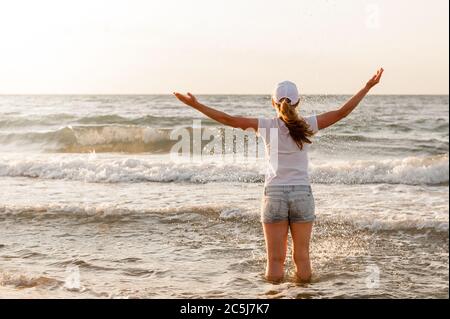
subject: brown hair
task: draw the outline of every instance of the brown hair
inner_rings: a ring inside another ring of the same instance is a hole
[[[302,151],[304,143],[310,144],[312,143],[310,139],[314,134],[308,123],[302,118],[300,118],[296,109],[299,104],[298,101],[295,105],[291,105],[291,101],[287,98],[283,98],[279,103],[275,103],[279,114],[280,119],[284,122],[288,129],[291,136],[297,145]]]

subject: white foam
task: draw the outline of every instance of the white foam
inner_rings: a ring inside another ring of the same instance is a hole
[[[207,162],[198,163],[184,162],[179,163],[162,160],[140,158],[110,159],[84,155],[75,156],[48,156],[44,158],[4,159],[0,164],[0,176],[21,177],[85,181],[95,183],[107,183],[166,182],[187,182],[196,183],[219,182],[235,182],[260,183],[264,181],[264,177],[262,173],[263,164],[259,162],[251,163],[229,163]],[[311,179],[313,183],[326,184],[373,184],[379,183],[417,185],[437,185],[448,184],[449,177],[448,154],[438,156],[414,157],[399,159],[372,161],[352,161],[312,166],[311,173]]]
[[[312,177],[313,182],[329,184],[364,184],[377,183],[400,184],[412,185],[435,184],[444,184],[449,182],[449,160],[447,155],[420,157],[410,157],[401,159],[370,161],[357,161],[341,163],[332,163],[314,167]]]

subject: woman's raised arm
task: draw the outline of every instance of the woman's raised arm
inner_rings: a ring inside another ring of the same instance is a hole
[[[192,107],[205,115],[210,118],[222,124],[236,128],[240,128],[244,130],[250,129],[257,130],[258,128],[258,120],[255,118],[249,118],[232,116],[223,112],[219,111],[207,106],[202,104],[197,100],[195,96],[190,93],[188,93],[185,95],[175,92],[174,94],[176,98],[185,104]]]
[[[321,114],[317,116],[318,128],[323,129],[328,127],[334,124],[347,116],[356,108],[363,98],[367,95],[371,88],[372,88],[379,83],[383,73],[385,69],[381,68],[377,72],[367,83],[363,89],[362,89],[341,107],[339,109]]]

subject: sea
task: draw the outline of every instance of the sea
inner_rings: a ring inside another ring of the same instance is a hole
[[[311,243],[312,283],[299,285],[293,278],[293,264],[289,254],[286,263],[286,279],[277,285],[264,280],[265,246],[259,215],[264,182],[264,155],[233,143],[235,130],[227,129],[179,102],[172,95],[105,95],[0,96],[0,298],[280,298],[295,299],[324,298],[449,298],[449,96],[370,95],[345,119],[317,134],[309,150],[311,184],[316,201],[316,220]],[[231,114],[252,117],[276,117],[269,95],[204,95],[198,97],[201,102]],[[342,105],[350,97],[342,95],[305,95],[298,110],[304,116],[330,111]],[[195,132],[208,138],[195,146]],[[208,141],[219,141],[215,149],[206,149]],[[179,142],[187,139],[187,147],[180,152]],[[246,140],[259,140],[250,131]]]

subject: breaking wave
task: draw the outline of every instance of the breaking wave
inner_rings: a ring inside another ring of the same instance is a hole
[[[105,116],[88,117],[81,119],[77,125],[67,125],[61,128],[53,127],[45,130],[0,132],[0,146],[5,147],[9,146],[28,149],[33,145],[35,150],[47,152],[80,153],[92,152],[147,153],[161,154],[168,153],[177,141],[170,138],[171,133],[176,133],[177,128],[185,128],[192,134],[192,119],[180,119],[175,123],[166,123],[169,119],[152,117],[151,121],[161,120],[157,125],[146,126],[144,118],[133,121],[113,115]],[[412,152],[433,155],[448,153],[449,147],[446,138],[408,138],[406,145],[405,138],[401,136],[391,138],[350,134],[326,134],[319,137],[314,146],[324,150],[334,150],[338,147],[344,150],[357,145],[364,146],[369,145],[369,150],[377,152],[381,150],[392,152],[393,147],[396,153],[401,152]],[[202,126],[211,129],[215,138],[223,139],[224,129],[211,124],[207,121],[202,120]],[[209,141],[203,141],[204,145]]]
[[[264,165],[261,161],[248,163],[208,162],[195,163],[191,162],[176,162],[141,158],[109,159],[79,155],[79,156],[47,158],[43,159],[8,159],[0,162],[0,176],[71,180],[98,183],[183,182],[194,183],[227,182],[262,183],[264,179],[263,169]],[[311,182],[321,184],[377,184],[381,183],[415,185],[448,185],[449,177],[449,165],[448,154],[445,155],[384,160],[369,160],[338,162],[320,165],[311,165]]]

